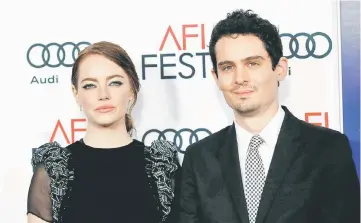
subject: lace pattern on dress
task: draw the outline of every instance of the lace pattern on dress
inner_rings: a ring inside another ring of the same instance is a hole
[[[172,201],[174,197],[174,193],[172,185],[172,180],[178,167],[178,160],[176,147],[168,141],[162,140],[157,140],[152,143],[150,147],[146,147],[145,151],[146,165],[146,169],[148,176],[151,180],[150,186],[152,187],[153,195],[158,202],[158,209],[161,213],[161,223],[166,222],[171,210]]]
[[[68,166],[67,166],[70,153],[66,148],[62,148],[59,143],[55,142],[51,142],[43,145],[38,148],[33,152],[32,161],[32,166],[35,167],[39,164],[43,164],[48,174],[51,181],[50,185],[51,191],[52,208],[53,222],[56,223],[60,222],[59,214],[63,199],[67,192],[68,179],[73,179],[74,175],[74,171],[69,171]]]
[[[178,160],[176,147],[168,141],[162,140],[156,140],[148,147],[144,147],[146,164],[145,168],[149,181],[149,185],[153,191],[153,195],[157,203],[157,208],[161,215],[160,223],[165,223],[170,213],[172,203],[174,196],[174,192],[172,186],[172,180],[178,167]],[[62,223],[62,212],[66,209],[69,198],[69,192],[72,190],[70,181],[74,180],[74,169],[69,163],[72,159],[71,152],[66,148],[61,147],[59,143],[55,142],[43,144],[33,152],[32,161],[32,166],[35,167],[39,164],[43,164],[51,180],[51,192],[53,223]]]

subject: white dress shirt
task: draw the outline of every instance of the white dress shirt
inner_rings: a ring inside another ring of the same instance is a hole
[[[273,155],[278,138],[279,133],[282,125],[285,114],[284,110],[279,106],[277,113],[258,135],[266,142],[260,146],[259,151],[264,166],[266,177],[268,172]],[[240,126],[234,120],[237,138],[239,158],[241,170],[243,185],[245,181],[245,165],[248,147],[252,138],[253,134],[247,131]]]

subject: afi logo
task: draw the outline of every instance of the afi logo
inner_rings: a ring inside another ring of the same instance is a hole
[[[210,56],[206,49],[205,30],[205,24],[184,24],[180,26],[173,26],[169,25],[164,34],[159,48],[160,54],[148,54],[142,55],[142,78],[143,80],[152,75],[160,75],[160,79],[167,80],[171,80],[179,78],[184,79],[188,79],[192,78],[196,75],[199,77],[206,78],[206,56]],[[189,52],[188,49],[200,49],[204,52]],[[171,50],[166,50],[164,46],[168,46],[173,52],[169,52]],[[176,53],[173,51],[179,51]],[[155,72],[149,72],[153,70]]]
[[[312,124],[319,126],[323,126],[324,127],[329,128],[329,116],[328,112],[309,112],[305,113],[305,121]]]
[[[86,130],[87,129],[78,127],[81,123],[85,124],[86,120],[85,118],[80,118],[82,119],[71,119],[70,122],[62,122],[58,119],[53,130],[50,138],[50,142],[56,141],[55,138],[59,137],[59,136],[66,141],[67,144],[71,144],[75,142],[75,133],[79,132],[83,132],[83,134]],[[71,131],[66,131],[67,128],[68,130],[70,125],[70,130]]]

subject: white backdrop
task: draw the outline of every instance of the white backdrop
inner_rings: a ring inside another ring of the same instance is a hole
[[[2,86],[0,90],[2,98],[1,110],[0,185],[0,222],[25,222],[27,191],[32,173],[30,162],[32,149],[53,139],[65,146],[72,141],[71,119],[84,119],[72,96],[70,78],[72,68],[61,66],[54,68],[47,66],[36,68],[30,64],[42,65],[42,47],[28,48],[37,43],[42,44],[71,42],[76,44],[83,41],[91,43],[104,40],[119,44],[126,49],[136,64],[142,87],[133,115],[137,131],[136,138],[142,140],[145,132],[152,129],[161,130],[169,128],[177,131],[186,128],[193,130],[204,128],[214,133],[232,122],[234,116],[216,86],[210,72],[211,64],[209,56],[205,56],[204,67],[201,56],[184,56],[183,60],[195,68],[194,77],[187,79],[181,78],[179,71],[188,77],[191,73],[191,69],[179,62],[179,57],[185,53],[196,54],[209,52],[207,46],[212,28],[217,21],[225,17],[226,13],[238,8],[251,9],[280,27],[280,32],[295,35],[302,32],[310,34],[320,31],[330,38],[332,46],[321,36],[314,36],[315,50],[314,54],[321,55],[331,47],[329,55],[319,59],[311,57],[306,59],[290,58],[291,73],[280,86],[281,102],[288,107],[300,119],[306,120],[305,113],[315,113],[307,121],[342,131],[340,100],[340,89],[338,33],[338,10],[336,2],[328,1],[248,1],[226,0],[217,4],[206,1],[197,1],[185,0],[175,3],[134,0],[123,5],[120,1],[111,2],[103,1],[93,3],[64,1],[59,2],[37,1],[15,1],[8,2],[6,7],[1,4],[0,11],[2,34],[0,44],[2,51],[0,55]],[[164,63],[176,65],[164,68],[164,76],[175,76],[175,79],[161,79],[160,57],[165,54],[176,54],[163,59]],[[306,37],[301,36],[297,38],[299,44],[298,55],[306,55]],[[58,64],[56,45],[49,48],[49,64]],[[159,50],[169,25],[174,33],[177,41],[182,49],[180,51],[171,35],[167,36],[163,49]],[[72,63],[72,49],[69,45],[64,48],[64,63]],[[54,76],[58,83],[39,84],[30,82],[35,79],[48,78]],[[190,134],[185,132],[181,134],[183,144],[179,149],[184,150],[189,143]],[[290,55],[289,38],[282,36],[285,56]],[[157,67],[146,67],[143,80],[142,55],[155,54],[145,58],[146,64],[156,64]],[[183,42],[182,26],[188,26],[185,33],[198,35],[195,37],[187,37]],[[157,138],[157,134],[151,133],[145,139],[146,144]],[[84,128],[85,122],[73,121],[76,129]],[[64,135],[59,127],[52,138],[58,119],[66,134]],[[74,135],[75,141],[83,136],[83,132],[77,130]],[[172,141],[175,134],[167,133],[166,138]],[[208,134],[199,132],[199,140]],[[312,41],[308,44],[312,49]],[[180,152],[181,161],[183,156]]]

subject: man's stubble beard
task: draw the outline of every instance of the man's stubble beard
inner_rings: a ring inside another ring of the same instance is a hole
[[[233,108],[234,111],[239,115],[243,117],[251,117],[255,116],[259,113],[261,106],[256,104],[249,104],[242,102],[238,102],[240,103],[235,104]]]

